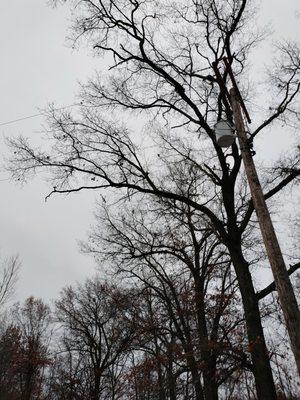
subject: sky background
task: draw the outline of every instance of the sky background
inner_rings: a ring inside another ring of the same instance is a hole
[[[1,3],[0,24],[0,52],[1,56],[0,71],[0,139],[2,160],[8,154],[2,138],[21,134],[39,142],[45,121],[41,116],[3,125],[9,121],[36,114],[53,101],[57,107],[75,104],[79,81],[84,81],[104,64],[103,60],[93,58],[89,49],[72,50],[66,43],[71,16],[67,6],[51,9],[45,0],[12,0]],[[22,300],[31,295],[49,300],[57,296],[63,286],[79,281],[95,273],[95,265],[92,259],[79,253],[78,240],[84,240],[93,221],[93,212],[96,193],[82,193],[65,197],[53,196],[47,202],[43,201],[49,190],[49,186],[38,177],[22,187],[9,181],[7,172],[1,167],[0,174],[0,249],[2,258],[14,254],[19,254],[22,261],[22,269],[17,287],[15,299]],[[300,33],[300,7],[299,0],[266,0],[261,2],[260,22],[269,23],[273,30],[273,39],[287,38],[296,40]],[[276,139],[272,138],[272,148],[262,141],[261,145],[266,147],[266,157],[272,158],[282,147],[282,140],[278,131]],[[271,37],[257,54],[261,67],[272,55],[269,46],[271,42]],[[262,70],[257,69],[258,76]]]

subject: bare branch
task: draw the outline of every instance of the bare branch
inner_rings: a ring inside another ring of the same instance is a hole
[[[256,296],[258,300],[261,300],[270,294],[274,291],[276,291],[276,289],[275,282],[273,282],[260,291],[256,293]],[[290,267],[288,270],[288,274],[291,275],[295,272],[300,268],[300,262],[297,263],[291,266]]]
[[[7,259],[2,262],[2,274],[0,284],[0,308],[2,307],[10,300],[14,293],[16,283],[18,279],[18,274],[20,269],[21,263],[18,256],[14,256]]]

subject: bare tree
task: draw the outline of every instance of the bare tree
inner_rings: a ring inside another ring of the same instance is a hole
[[[126,357],[126,352],[135,333],[135,328],[127,323],[125,315],[131,302],[130,297],[125,291],[101,282],[99,279],[89,280],[75,288],[66,288],[62,291],[61,298],[56,302],[57,318],[64,329],[61,346],[61,351],[67,353],[69,358],[78,363],[77,369],[84,379],[80,381],[86,389],[83,398],[90,398],[94,400],[105,399],[116,399],[116,388],[111,383],[111,374],[113,366],[121,368],[122,363]]]
[[[11,298],[14,293],[15,287],[18,277],[20,266],[20,261],[18,256],[14,256],[2,261],[2,274],[0,282],[0,308],[2,308],[7,301]]]
[[[17,303],[13,308],[9,310],[12,320],[0,337],[0,353],[1,357],[0,368],[0,387],[1,399],[32,400],[40,397],[41,399],[44,381],[44,372],[50,360],[48,351],[49,337],[50,312],[48,307],[40,300],[30,297],[23,304]]]
[[[243,174],[238,146],[234,143],[229,151],[223,151],[216,142],[213,123],[223,117],[232,120],[231,108],[224,97],[224,87],[220,86],[213,65],[221,67],[223,56],[227,57],[244,88],[249,78],[246,66],[250,51],[264,35],[253,32],[254,2],[247,0],[231,0],[226,2],[219,0],[182,1],[126,0],[85,0],[76,5],[77,18],[74,23],[74,42],[86,38],[97,55],[110,54],[113,64],[106,79],[99,75],[83,87],[82,118],[74,118],[68,113],[50,112],[50,136],[53,140],[52,150],[48,151],[33,148],[25,139],[10,141],[15,151],[10,168],[15,178],[22,179],[42,168],[50,169],[54,172],[52,193],[68,193],[84,190],[112,188],[115,195],[121,199],[150,196],[171,201],[175,206],[180,203],[189,207],[205,219],[218,239],[227,249],[234,267],[243,304],[258,399],[276,399],[276,394],[260,314],[259,303],[252,277],[245,240],[249,227],[256,224],[253,205],[249,192],[243,187]],[[249,136],[249,146],[272,124],[285,118],[293,119],[296,125],[299,121],[297,102],[299,95],[300,52],[298,45],[286,43],[278,47],[278,59],[269,72],[270,92],[275,94],[262,121],[258,121]],[[165,123],[166,127],[157,129],[152,125],[151,134],[156,136],[151,153],[146,157],[138,137],[116,121],[117,114],[106,122],[99,112],[142,112],[157,124]],[[297,181],[300,174],[299,163],[299,147],[291,156],[273,168],[264,176],[266,201],[273,197],[289,184]],[[173,178],[174,168],[181,169],[182,179],[175,182]],[[228,78],[228,69],[220,68],[224,83]],[[189,185],[195,175],[199,177],[197,186]],[[251,98],[251,94],[244,90],[245,97]]]
[[[17,379],[16,392],[19,393],[20,400],[30,400],[41,395],[43,376],[45,368],[50,362],[49,352],[50,326],[51,318],[50,309],[42,300],[29,297],[23,304],[17,303],[13,310],[14,325],[17,327],[20,333],[20,345],[18,351],[18,355],[13,369]]]
[[[94,254],[99,260],[101,267],[105,261],[111,274],[113,265],[119,277],[125,276],[138,281],[152,292],[159,304],[157,311],[153,311],[157,320],[162,319],[160,330],[162,336],[168,320],[172,321],[174,337],[179,341],[183,354],[187,356],[185,369],[192,373],[197,398],[201,399],[204,393],[205,398],[217,398],[218,386],[227,385],[229,378],[238,371],[252,371],[252,365],[247,355],[244,331],[244,320],[238,305],[240,299],[237,293],[236,277],[231,269],[230,258],[226,250],[214,236],[212,231],[203,221],[200,215],[189,208],[178,204],[176,208],[167,201],[133,203],[125,210],[117,212],[114,207],[107,207],[97,215],[97,225],[85,250]],[[238,340],[237,331],[243,332]]]
[[[20,331],[17,327],[13,326],[9,326],[1,333],[0,340],[0,353],[1,357],[0,364],[0,397],[4,400],[8,400],[16,398],[19,394],[17,390],[18,386],[18,378],[16,375],[16,365],[19,359],[21,351],[21,335]]]

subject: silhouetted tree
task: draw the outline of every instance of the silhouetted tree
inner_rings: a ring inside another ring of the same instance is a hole
[[[98,223],[91,235],[89,243],[85,246],[85,250],[92,253],[99,259],[100,265],[107,262],[109,270],[115,265],[115,273],[139,283],[145,290],[144,297],[148,298],[149,306],[148,318],[152,315],[155,321],[160,321],[159,325],[152,321],[153,332],[159,333],[160,340],[166,335],[165,340],[171,334],[176,343],[182,350],[179,357],[185,357],[183,372],[189,371],[193,376],[197,399],[204,395],[209,398],[217,398],[218,387],[223,384],[236,372],[251,370],[252,366],[247,354],[247,347],[245,341],[244,321],[239,304],[240,300],[237,290],[237,282],[231,267],[230,258],[226,250],[215,237],[209,226],[205,224],[201,226],[201,216],[186,207],[171,207],[168,202],[144,203],[140,202],[121,212],[117,216],[114,208],[104,210],[97,215]],[[169,322],[173,326],[170,334],[166,327]],[[146,297],[148,289],[153,295]],[[149,322],[144,322],[141,326],[148,326]],[[157,338],[153,337],[154,345]]]
[[[66,353],[67,359],[63,362],[71,367],[65,371],[69,376],[68,380],[73,387],[72,392],[77,391],[77,386],[84,385],[80,389],[84,397],[94,400],[107,399],[117,399],[117,387],[118,383],[110,374],[114,374],[117,376],[126,358],[126,352],[129,347],[135,333],[135,327],[127,321],[126,316],[127,311],[130,307],[131,301],[129,292],[101,282],[99,278],[87,280],[83,285],[79,285],[75,288],[65,288],[62,292],[61,297],[56,303],[57,310],[56,315],[63,329],[61,345],[61,351]],[[63,382],[64,388],[67,382]]]
[[[2,261],[2,267],[0,285],[0,308],[2,308],[8,300],[12,297],[18,277],[18,273],[21,265],[18,256],[14,256],[9,258]]]
[[[4,400],[10,400],[19,399],[19,392],[16,390],[18,386],[18,378],[16,373],[18,362],[21,356],[21,334],[19,329],[12,325],[6,328],[1,334],[0,341],[0,398]]]
[[[48,350],[50,331],[49,329],[51,320],[50,309],[42,300],[29,297],[23,305],[17,304],[13,311],[14,325],[18,330],[20,336],[18,346],[14,352],[14,358],[13,372],[16,378],[16,385],[15,389],[18,394],[17,399],[24,400],[31,400],[40,398],[42,391],[44,371],[50,361]]]
[[[214,71],[213,64],[219,67],[224,81],[228,81],[228,72],[221,62],[225,55],[235,71],[246,100],[252,96],[245,89],[249,78],[246,62],[253,47],[264,36],[252,30],[256,7],[251,0],[193,0],[183,1],[135,0],[86,0],[79,3],[69,0],[75,6],[74,41],[85,38],[98,56],[110,55],[112,64],[108,78],[98,76],[83,87],[82,117],[72,117],[68,112],[49,112],[50,134],[54,146],[48,151],[32,148],[24,138],[10,141],[15,151],[10,168],[16,179],[22,179],[42,168],[53,170],[54,193],[69,193],[84,190],[111,188],[110,195],[124,202],[135,196],[138,200],[153,197],[170,201],[170,206],[180,204],[189,208],[207,222],[219,242],[226,248],[234,267],[243,305],[250,353],[258,398],[265,400],[277,398],[259,308],[261,296],[257,296],[250,269],[251,261],[246,243],[248,231],[255,223],[253,203],[244,183],[240,152],[235,142],[227,152],[217,145],[213,124],[222,117],[232,121],[231,111]],[[267,104],[268,110],[262,121],[258,120],[249,136],[249,145],[255,144],[254,139],[262,135],[271,124],[291,117],[297,125],[299,118],[297,104],[299,92],[300,52],[296,44],[285,43],[278,46],[278,59],[270,70],[268,82],[275,97]],[[264,176],[265,199],[270,199],[292,182],[296,182],[300,174],[299,147],[290,155],[272,166]],[[152,119],[144,142],[140,140],[139,127],[133,134],[117,121],[121,111],[129,116],[134,110]],[[111,121],[106,121],[100,112],[111,113]]]

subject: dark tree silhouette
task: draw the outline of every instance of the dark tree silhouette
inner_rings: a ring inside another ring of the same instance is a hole
[[[43,168],[52,170],[54,186],[52,193],[69,193],[84,190],[111,188],[110,195],[125,202],[134,196],[139,199],[151,197],[167,200],[175,206],[181,203],[203,217],[220,243],[226,247],[235,270],[243,305],[258,399],[276,399],[276,394],[259,309],[259,297],[256,293],[250,269],[249,252],[245,243],[249,227],[256,223],[251,198],[243,183],[244,178],[239,150],[235,142],[227,152],[216,143],[213,124],[221,118],[232,119],[230,108],[218,83],[213,64],[219,67],[224,81],[228,81],[228,71],[223,67],[222,58],[226,56],[240,82],[245,99],[252,97],[245,89],[248,78],[247,60],[253,47],[263,36],[261,32],[255,33],[253,29],[255,2],[246,0],[194,0],[182,1],[130,0],[84,0],[79,3],[68,1],[75,6],[74,42],[85,39],[98,56],[108,55],[112,63],[108,77],[98,75],[82,88],[83,107],[81,117],[76,118],[67,113],[49,112],[49,134],[54,147],[47,151],[33,148],[24,138],[10,141],[14,150],[10,170],[17,179],[22,179]],[[271,124],[286,118],[293,119],[296,125],[299,121],[297,103],[299,96],[300,51],[296,44],[285,43],[277,47],[278,59],[270,69],[269,80],[274,98],[268,105],[269,109],[262,121],[258,121],[249,136],[249,145],[255,144],[254,139],[262,135]],[[270,200],[292,182],[296,182],[300,174],[298,146],[293,154],[276,164],[264,176],[265,199]],[[151,151],[145,156],[146,141],[142,141],[139,126],[132,132],[119,122],[120,112],[130,116],[134,111],[153,120],[147,138]],[[108,121],[102,116],[110,112],[112,118]],[[176,181],[172,178],[176,170]],[[193,184],[197,175],[197,185]]]
[[[178,205],[176,209],[168,202],[152,202],[146,201],[143,208],[142,203],[134,204],[116,217],[116,209],[105,209],[97,217],[98,223],[90,237],[89,244],[85,245],[85,250],[92,253],[99,259],[100,265],[107,263],[111,273],[111,266],[115,264],[115,273],[137,281],[152,292],[155,297],[160,299],[158,311],[154,313],[157,319],[164,314],[162,325],[159,329],[163,330],[168,320],[172,323],[174,336],[180,344],[186,357],[187,368],[192,374],[197,398],[212,398],[217,398],[218,387],[228,380],[228,378],[238,370],[252,370],[251,363],[243,350],[245,348],[244,337],[238,340],[235,331],[243,330],[243,318],[237,305],[240,299],[237,295],[237,284],[231,270],[230,258],[226,249],[215,237],[211,228],[203,223],[201,216],[189,208]]]
[[[127,321],[125,316],[131,303],[130,296],[125,291],[101,282],[98,278],[89,280],[75,288],[65,288],[62,292],[61,297],[56,303],[57,310],[56,315],[63,328],[63,334],[61,346],[61,351],[66,353],[71,367],[68,390],[74,392],[82,392],[83,397],[95,400],[110,398],[116,400],[117,384],[114,378],[118,376],[118,369],[121,369],[126,355],[126,351],[129,347],[135,333],[135,327]],[[63,387],[65,392],[67,382],[63,381]],[[112,377],[113,370],[116,375]],[[74,375],[74,367],[77,372]]]
[[[5,330],[2,334],[0,340],[0,353],[1,357],[0,370],[0,387],[1,399],[14,400],[30,400],[40,398],[42,394],[44,381],[44,372],[50,361],[48,349],[49,342],[50,310],[41,300],[30,297],[23,304],[17,303],[11,311],[12,318],[12,322]]]
[[[2,274],[0,284],[0,309],[6,304],[8,300],[10,300],[14,292],[16,283],[18,278],[18,273],[20,269],[21,264],[18,256],[14,256],[2,261]]]

